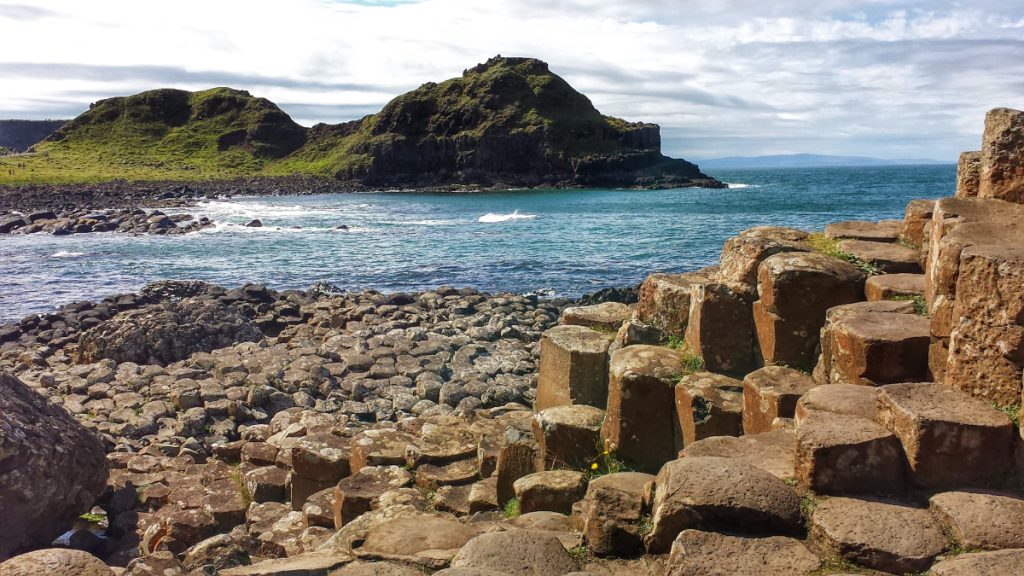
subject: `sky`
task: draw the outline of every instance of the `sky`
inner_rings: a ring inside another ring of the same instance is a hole
[[[193,90],[229,85],[275,101],[300,124],[337,123],[375,112],[390,99],[425,82],[448,79],[494,55],[537,57],[588,97],[604,114],[661,124],[665,154],[699,159],[723,156],[804,153],[954,160],[960,151],[979,148],[985,110],[1001,106],[1024,109],[1024,1],[1018,0],[629,0],[287,0],[174,0],[47,0],[32,2],[0,0],[0,118],[71,118],[99,99],[166,86]]]

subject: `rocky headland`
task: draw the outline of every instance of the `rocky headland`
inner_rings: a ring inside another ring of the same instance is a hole
[[[1024,113],[998,108],[988,114],[981,153],[964,155],[956,197],[912,201],[901,220],[836,222],[819,232],[767,226],[749,229],[725,242],[718,265],[685,274],[650,274],[635,296],[622,289],[577,304],[448,288],[415,294],[335,293],[329,288],[277,292],[255,284],[229,290],[200,282],[163,282],[130,294],[71,305],[0,327],[0,506],[11,519],[32,519],[32,530],[0,529],[0,574],[257,575],[617,575],[1020,574],[1024,565],[1024,442],[1019,431],[1024,362]]]

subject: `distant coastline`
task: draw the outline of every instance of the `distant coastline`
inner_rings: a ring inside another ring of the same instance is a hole
[[[693,160],[703,169],[741,169],[764,168],[825,168],[848,167],[894,166],[927,165],[955,165],[955,161],[945,161],[930,159],[886,159],[869,157],[807,154],[787,154],[783,155],[741,156],[701,159]]]

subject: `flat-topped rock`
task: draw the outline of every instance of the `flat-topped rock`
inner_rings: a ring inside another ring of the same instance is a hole
[[[597,556],[634,556],[642,551],[642,537],[639,526],[643,514],[648,487],[656,480],[654,475],[632,472],[621,472],[600,476],[589,483],[585,498],[573,506],[573,521],[582,533],[590,551]]]
[[[406,464],[406,454],[408,446],[415,441],[415,436],[395,429],[371,429],[361,432],[353,437],[350,443],[350,468],[353,473],[367,466],[387,466],[396,465],[400,466]]]
[[[820,331],[820,353],[813,374],[815,381],[824,384],[831,383],[832,375],[832,367],[835,360],[835,351],[831,350],[833,325],[842,319],[867,313],[890,313],[915,314],[916,310],[914,302],[908,301],[870,301],[841,305],[826,310],[825,321]]]
[[[853,255],[863,262],[874,266],[884,273],[921,273],[921,267],[919,263],[919,251],[902,245],[885,242],[874,242],[862,240],[843,240],[838,243],[838,249]]]
[[[701,271],[678,274],[668,274],[658,273],[647,276],[639,291],[639,299],[636,310],[636,316],[639,321],[654,326],[662,331],[666,337],[672,336],[683,338],[689,322],[691,295],[693,285],[713,281],[716,270],[706,269]]]
[[[581,472],[569,470],[555,470],[534,473],[523,477],[515,481],[514,486],[515,494],[519,501],[520,511],[524,513],[540,511],[549,511],[564,514],[570,514],[573,504],[584,497],[587,485],[586,479]]]
[[[771,576],[816,574],[821,564],[820,560],[798,540],[782,536],[754,537],[734,536],[688,529],[680,533],[673,543],[665,572],[666,576]]]
[[[961,198],[975,197],[978,196],[980,181],[982,158],[982,151],[969,151],[960,153],[958,160],[956,187],[955,196]]]
[[[790,429],[779,429],[749,436],[733,437],[720,436],[707,438],[688,445],[680,454],[684,457],[696,457],[707,456],[733,458],[741,460],[768,472],[777,478],[784,479],[794,478],[795,432]]]
[[[534,436],[537,440],[547,468],[558,468],[579,469],[587,467],[598,455],[600,444],[600,430],[605,414],[604,410],[592,406],[578,405],[576,406],[559,406],[548,408],[537,413],[533,419]]]
[[[870,419],[861,416],[814,410],[802,419],[796,430],[795,475],[802,485],[819,494],[895,494],[905,490],[905,460],[899,440],[888,430]]]
[[[833,497],[818,503],[811,517],[810,539],[823,553],[867,567],[894,574],[924,571],[948,544],[940,526],[928,511],[885,502]]]
[[[606,302],[588,306],[577,306],[566,308],[559,317],[562,325],[577,325],[608,332],[617,332],[623,322],[630,318],[632,313],[628,305],[617,302]]]
[[[584,404],[603,408],[607,396],[608,380],[608,349],[611,341],[608,335],[582,326],[556,326],[543,333],[540,345],[540,365],[538,375],[536,409],[541,410],[558,405]]]
[[[497,478],[492,476],[471,485],[468,495],[468,512],[471,514],[484,511],[497,510],[499,507],[497,493]]]
[[[928,574],[935,576],[1003,576],[1019,573],[1024,563],[1024,549],[1014,549],[986,552],[968,553],[953,557],[934,564]]]
[[[374,561],[357,561],[348,564],[339,569],[330,572],[327,576],[422,576],[423,572],[421,568],[388,562]]]
[[[766,364],[772,364],[811,368],[815,362],[820,330],[825,320],[825,313],[829,308],[863,300],[863,288],[866,275],[851,263],[817,253],[783,253],[771,256],[761,263],[758,273],[758,293],[760,298],[753,306],[755,325],[762,356]]]
[[[942,524],[960,547],[975,550],[1024,549],[1024,500],[1013,496],[995,493],[961,491],[940,493],[931,497],[929,501],[931,511],[937,516]]]
[[[775,254],[785,252],[804,252],[810,250],[803,241],[809,236],[807,232],[791,228],[768,226],[748,228],[726,241],[721,253],[720,266],[720,274],[723,281],[756,286],[758,269],[762,261]]]
[[[4,576],[113,576],[111,569],[105,564],[94,556],[84,551],[58,548],[49,548],[35,551],[19,555],[0,563],[0,573]]]
[[[480,479],[479,466],[476,460],[461,460],[446,464],[423,464],[416,468],[415,475],[415,482],[417,486],[429,492],[444,486],[459,486],[472,484]]]
[[[340,481],[334,489],[334,516],[335,528],[339,529],[362,514],[371,510],[373,506],[384,492],[408,486],[412,483],[413,477],[409,471],[397,466],[377,466],[362,468],[350,476]]]
[[[411,564],[432,568],[441,568],[448,565],[460,548],[480,533],[479,527],[457,521],[453,518],[422,516],[390,520],[370,529],[361,545],[352,550],[359,559],[377,561],[382,560]]]
[[[982,138],[982,154],[979,178],[978,197],[995,198],[1017,203],[1024,203],[1024,112],[1008,108],[995,108],[986,113],[985,126]]]
[[[928,355],[930,340],[928,319],[914,314],[878,312],[847,315],[831,322],[826,337],[830,339],[827,347],[831,356],[829,383],[835,384],[855,384],[873,386],[890,383],[923,381],[928,375]]]
[[[813,388],[803,395],[797,403],[795,418],[797,426],[812,413],[818,411],[852,415],[874,420],[877,410],[877,400],[880,389],[873,387],[848,384],[830,384]]]
[[[910,467],[912,481],[921,487],[957,487],[982,486],[1001,477],[1010,462],[1014,432],[1013,425],[1007,415],[983,401],[943,385],[931,383],[909,383],[884,386],[879,396],[877,420],[895,434],[900,439]]]
[[[695,374],[685,375],[674,388],[676,412],[683,438],[683,445],[687,446],[697,441],[714,436],[740,436],[743,432],[742,424],[743,402],[743,382],[723,375],[706,372],[700,372]]]
[[[675,458],[678,423],[674,409],[674,386],[682,371],[682,363],[678,351],[667,348],[638,344],[618,350],[611,355],[607,411],[600,435],[607,449],[613,451],[621,458],[633,464],[640,471],[656,471],[666,462]]]
[[[689,321],[685,334],[685,341],[691,350],[702,358],[705,366],[709,371],[742,374],[753,368],[760,360],[755,335],[752,306],[757,297],[752,285],[721,282],[693,283],[691,294]]]
[[[931,221],[932,217],[932,213],[935,202],[934,200],[912,200],[907,205],[900,231],[899,237],[899,241],[908,245],[926,248],[924,231],[925,225]]]
[[[771,431],[773,421],[777,418],[792,418],[795,414],[796,404],[800,397],[817,385],[809,375],[794,369],[781,366],[766,366],[747,375],[743,381],[743,429],[745,434],[756,434]]]
[[[291,557],[266,560],[247,566],[239,566],[220,571],[218,574],[224,576],[281,576],[285,575],[320,576],[326,576],[334,570],[347,564],[354,559],[351,555],[335,552],[311,552]]]
[[[886,220],[877,222],[856,220],[831,223],[825,227],[824,233],[828,238],[837,239],[847,239],[889,243],[896,242],[902,222],[895,220]]]
[[[877,275],[868,278],[865,284],[865,295],[868,301],[876,301],[891,300],[895,298],[911,298],[917,296],[923,296],[925,291],[925,276],[922,274],[901,273]]]
[[[652,513],[653,529],[646,539],[647,550],[652,553],[666,553],[670,548],[673,540],[682,530],[693,529],[760,534],[792,534],[800,531],[800,500],[795,491],[773,475],[738,459],[710,457],[685,457],[668,463],[658,472]]]
[[[513,575],[544,576],[561,576],[576,569],[575,562],[565,549],[557,536],[551,533],[522,530],[482,534],[471,540],[456,554],[451,563],[451,568],[475,568]]]

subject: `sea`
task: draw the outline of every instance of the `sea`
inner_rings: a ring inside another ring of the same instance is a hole
[[[303,289],[322,281],[343,290],[416,291],[442,286],[471,287],[491,293],[530,293],[552,297],[575,297],[604,288],[637,285],[651,272],[684,272],[717,263],[724,240],[746,228],[765,224],[819,230],[832,221],[900,219],[909,200],[953,195],[955,188],[955,165],[912,166],[764,169],[711,171],[728,189],[689,188],[647,191],[608,189],[570,190],[525,190],[460,194],[434,194],[387,192],[239,198],[211,201],[181,211],[215,220],[216,227],[187,235],[161,236],[101,233],[60,236],[41,234],[0,236],[0,322],[51,311],[66,303],[137,290],[149,282],[164,279],[200,279],[232,288],[253,281],[278,289]],[[263,223],[259,229],[244,226],[255,218]]]

